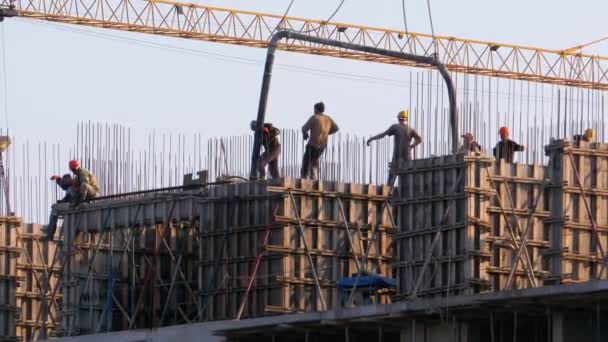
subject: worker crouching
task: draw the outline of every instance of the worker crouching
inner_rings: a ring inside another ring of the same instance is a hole
[[[82,168],[78,160],[73,160],[69,162],[69,167],[75,176],[74,179],[74,185],[76,189],[76,195],[72,202],[74,206],[84,201],[92,199],[98,197],[99,193],[99,189],[96,178],[89,170]]]
[[[81,167],[80,162],[76,160],[69,161],[69,168],[73,172],[74,177],[66,173],[63,177],[56,176],[52,176],[51,180],[56,182],[59,187],[65,191],[65,196],[51,207],[51,212],[48,225],[42,228],[43,235],[45,240],[49,240],[53,239],[57,226],[60,214],[60,206],[67,202],[73,208],[82,202],[88,200],[98,197],[99,190],[95,176],[88,170]]]
[[[266,179],[266,167],[268,167],[268,171],[272,179],[280,178],[279,165],[279,158],[281,151],[281,145],[279,140],[280,130],[269,123],[264,123],[262,127],[262,146],[264,147],[264,151],[258,159],[257,164],[258,177],[262,179]],[[253,120],[250,124],[251,130],[255,131],[257,128],[257,121]]]

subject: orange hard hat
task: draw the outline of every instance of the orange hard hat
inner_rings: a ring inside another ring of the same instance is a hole
[[[71,160],[69,163],[69,169],[71,170],[78,169],[80,166],[80,162],[77,160]]]
[[[500,135],[508,135],[509,133],[509,128],[505,126],[501,126],[503,127],[500,127],[499,132]]]

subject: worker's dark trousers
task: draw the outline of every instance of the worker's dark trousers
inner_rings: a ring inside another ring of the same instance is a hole
[[[266,177],[266,166],[268,166],[268,170],[272,179],[280,178],[279,165],[279,158],[281,151],[281,146],[277,145],[269,150],[265,150],[261,155],[258,160],[258,176],[263,179],[267,178]]]
[[[387,185],[389,186],[393,185],[395,188],[398,187],[398,181],[397,176],[398,170],[401,166],[399,165],[411,159],[403,159],[401,158],[396,161],[393,159],[389,165],[389,175],[387,181]],[[394,184],[392,183],[395,182]]]
[[[45,239],[50,240],[53,238],[57,227],[59,216],[57,210],[56,210],[52,208],[51,211],[48,224],[46,228],[46,234]]]
[[[303,158],[301,170],[301,178],[305,179],[306,178],[312,179],[316,179],[319,167],[319,160],[325,149],[325,146],[320,148],[313,146],[307,144]]]

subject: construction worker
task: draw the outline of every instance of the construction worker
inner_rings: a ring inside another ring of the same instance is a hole
[[[386,136],[393,136],[394,140],[393,155],[391,163],[391,169],[388,180],[388,184],[392,185],[396,176],[393,172],[392,168],[397,168],[400,161],[407,161],[411,160],[411,150],[421,143],[422,143],[422,139],[415,129],[411,128],[408,124],[409,115],[408,111],[403,110],[397,114],[398,123],[392,125],[384,132],[367,139],[367,146],[369,146],[372,141],[384,138]]]
[[[499,130],[499,134],[501,139],[493,150],[493,153],[497,160],[499,159],[503,159],[507,162],[512,163],[514,160],[514,152],[522,152],[525,150],[525,146],[517,143],[509,139],[509,135],[510,133],[508,127],[502,126]]]
[[[77,194],[77,190],[74,185],[74,180],[70,174],[64,174],[62,177],[55,175],[51,177],[51,181],[55,181],[60,188],[65,191],[65,195],[62,199],[57,201],[57,203],[66,203],[70,202],[76,198]],[[51,240],[54,235],[56,230],[59,217],[59,213],[55,205],[52,205],[51,211],[48,225],[43,227],[42,231],[45,235],[45,240]]]
[[[266,178],[266,166],[268,166],[271,179],[275,179],[280,177],[279,168],[279,156],[281,152],[281,145],[279,140],[280,130],[269,123],[263,123],[262,146],[264,146],[265,151],[260,156],[257,163],[258,173],[258,177],[264,179]],[[250,124],[251,130],[255,131],[257,127],[257,123],[254,119]]]
[[[63,177],[55,175],[51,177],[51,181],[56,181],[56,183],[61,189],[65,191],[65,195],[62,199],[57,201],[57,203],[64,203],[71,202],[73,198],[77,195],[76,190],[74,186],[74,180],[70,174],[64,174]]]
[[[307,178],[316,179],[319,166],[319,160],[325,149],[328,141],[328,136],[336,133],[339,129],[338,125],[334,122],[332,118],[324,114],[325,110],[325,106],[323,102],[319,102],[314,105],[314,113],[302,127],[302,132],[304,140],[308,140],[303,158],[301,170],[301,178]]]
[[[99,188],[95,176],[88,170],[81,167],[79,160],[71,160],[69,163],[69,169],[73,172],[75,176],[74,181],[74,185],[77,191],[76,197],[72,199],[72,205],[76,205],[83,201],[95,198],[99,195]]]
[[[463,143],[460,147],[459,149],[459,153],[479,153],[482,151],[482,147],[476,142],[474,137],[472,133],[469,132],[461,136],[463,139]]]
[[[595,131],[593,128],[589,128],[585,130],[584,134],[578,134],[573,137],[573,140],[578,143],[583,142],[591,142],[594,140],[595,136]]]

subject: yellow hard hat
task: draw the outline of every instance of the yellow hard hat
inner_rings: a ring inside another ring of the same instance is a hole
[[[407,110],[403,110],[399,112],[397,118],[401,120],[408,120],[409,116],[409,112]]]
[[[593,140],[595,137],[595,130],[593,128],[589,128],[585,130],[585,135],[589,140]]]

